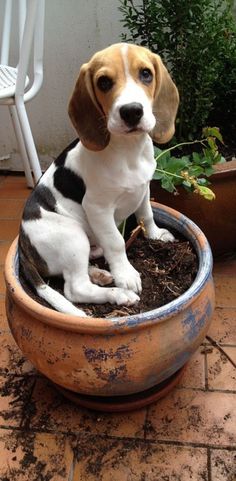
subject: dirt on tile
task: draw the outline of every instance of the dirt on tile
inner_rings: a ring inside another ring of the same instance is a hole
[[[30,414],[30,406],[28,406],[28,402],[32,391],[35,380],[33,376],[17,376],[13,374],[8,374],[7,377],[2,376],[1,383],[0,392],[0,396],[2,399],[7,398],[9,399],[9,407],[6,409],[1,409],[0,416],[5,423],[10,426],[13,424],[17,424],[22,426],[25,425]]]
[[[51,451],[48,452],[47,437],[51,438],[50,435],[45,435],[29,432],[18,431],[11,434],[11,436],[5,436],[4,441],[4,446],[10,455],[10,464],[7,469],[5,469],[4,477],[0,477],[1,481],[31,481],[36,480],[40,481],[61,480],[68,479],[68,471],[66,467],[65,452],[65,438],[62,436],[53,436],[53,448],[50,444]]]
[[[191,480],[198,481],[208,481],[205,450],[184,448],[175,446],[167,446],[162,444],[150,443],[141,440],[133,439],[107,439],[97,438],[96,443],[89,437],[81,437],[78,439],[74,438],[74,446],[73,446],[76,462],[74,480],[79,476],[80,481],[88,481],[103,480],[110,481],[114,480],[119,481],[173,481],[187,481]]]
[[[236,451],[226,451],[216,450],[211,452],[212,470],[212,479],[219,481],[236,481]]]

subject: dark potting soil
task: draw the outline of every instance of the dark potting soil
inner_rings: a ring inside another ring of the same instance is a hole
[[[85,311],[87,315],[95,317],[119,317],[125,315],[132,315],[152,310],[165,304],[175,299],[185,292],[191,285],[196,275],[198,267],[197,257],[190,243],[185,239],[176,239],[173,243],[169,242],[165,243],[161,241],[148,240],[140,236],[134,242],[128,250],[127,254],[131,263],[141,275],[142,283],[142,291],[139,302],[133,306],[119,306],[108,304],[78,304],[78,307]],[[47,280],[48,284],[59,292],[63,293],[63,279],[54,277]],[[23,286],[30,296],[40,303],[49,307],[47,303],[33,293],[22,277],[21,279]],[[103,258],[95,260],[94,264],[101,268],[109,269]]]

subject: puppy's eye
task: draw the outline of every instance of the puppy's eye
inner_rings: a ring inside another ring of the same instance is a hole
[[[109,91],[112,88],[113,84],[113,80],[109,77],[104,75],[97,79],[97,85],[100,90],[105,93]]]
[[[139,77],[142,82],[146,84],[150,84],[151,83],[153,79],[153,75],[150,69],[146,68],[142,69],[141,69],[139,73]]]

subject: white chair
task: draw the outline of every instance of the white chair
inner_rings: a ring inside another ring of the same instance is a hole
[[[41,87],[43,79],[43,50],[44,28],[44,20],[45,0],[5,0],[5,11],[3,25],[0,65],[0,105],[8,105],[12,121],[22,158],[27,183],[29,187],[33,187],[35,182],[41,177],[42,173],[34,141],[25,107],[25,103],[35,97]],[[13,28],[13,6],[18,8],[19,42],[19,59],[16,67],[9,66],[9,61],[10,39]],[[31,55],[33,59],[33,77],[31,83],[27,74],[30,62]]]

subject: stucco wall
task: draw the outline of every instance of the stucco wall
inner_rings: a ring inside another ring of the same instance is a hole
[[[119,0],[46,0],[45,38],[44,71],[44,81],[43,86],[37,97],[27,104],[27,108],[37,148],[42,162],[47,161],[58,154],[76,135],[67,115],[67,103],[80,67],[82,63],[88,60],[93,53],[110,44],[119,41],[122,28],[120,23]],[[19,154],[7,107],[0,107],[0,160],[0,169],[10,167],[19,169]],[[2,17],[4,0],[0,0],[0,20]],[[10,155],[10,159],[3,159]]]

